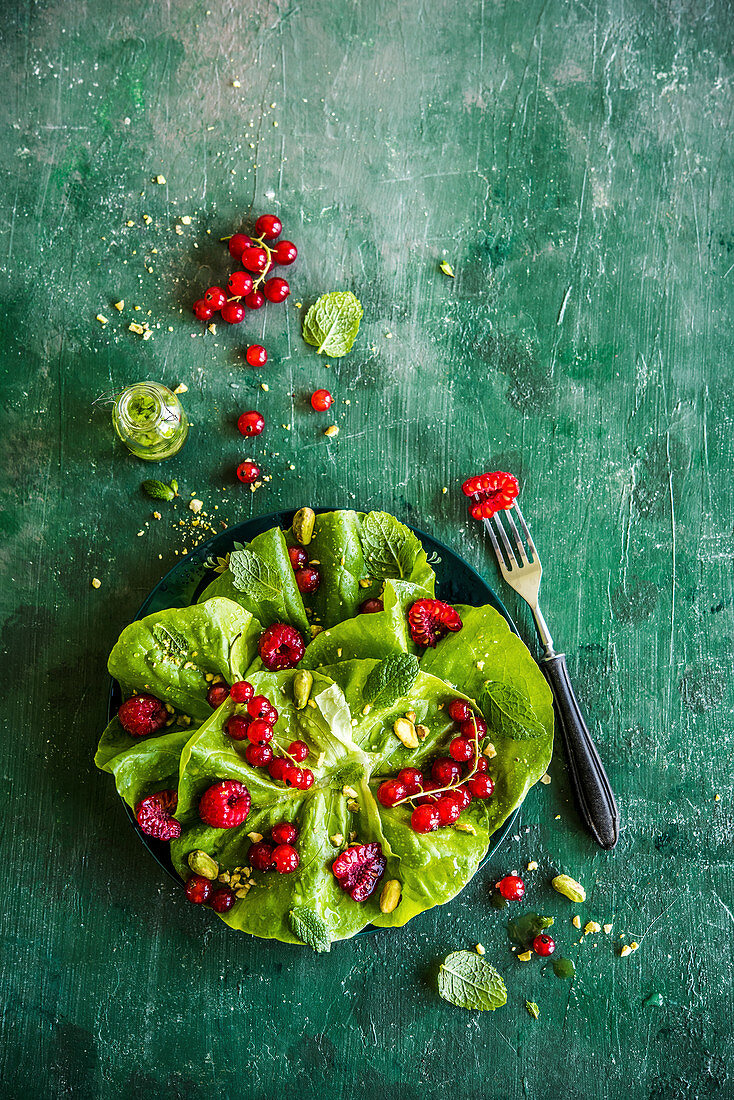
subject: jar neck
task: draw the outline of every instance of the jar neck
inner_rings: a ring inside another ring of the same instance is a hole
[[[167,407],[156,387],[144,382],[130,387],[121,394],[117,402],[117,413],[122,428],[128,432],[153,431],[163,422],[175,419],[173,411]]]

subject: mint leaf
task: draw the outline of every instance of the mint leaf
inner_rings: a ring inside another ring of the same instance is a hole
[[[366,516],[362,525],[360,535],[364,557],[371,575],[377,579],[387,579],[404,578],[410,576],[416,560],[422,549],[421,544],[414,534],[394,517],[385,512],[373,511]]]
[[[525,1006],[527,1011],[534,1019],[538,1019],[540,1014],[539,1009],[537,1003],[528,1001],[526,999]]]
[[[152,629],[151,633],[154,640],[163,652],[164,656],[174,659],[178,659],[187,656],[189,649],[189,644],[187,639],[183,634],[171,627],[160,624],[156,624]]]
[[[471,1010],[494,1010],[506,1004],[507,992],[503,979],[493,966],[482,957],[472,952],[462,950],[450,954],[440,966],[438,978],[438,991],[440,996],[453,1005]]]
[[[313,910],[307,907],[297,907],[289,912],[289,924],[292,932],[297,938],[317,952],[329,952],[331,940],[327,926],[321,917]]]
[[[303,323],[303,337],[306,342],[316,347],[319,354],[324,353],[333,358],[341,357],[350,351],[358,332],[363,313],[362,305],[353,293],[334,291],[321,296],[305,315]]]
[[[482,708],[488,718],[493,729],[500,734],[516,740],[530,739],[544,736],[545,731],[529,698],[512,685],[501,681],[486,681],[481,702]]]
[[[279,571],[253,551],[246,547],[231,553],[229,560],[229,568],[234,587],[257,603],[271,602],[279,606],[284,606],[283,588]]]
[[[363,690],[364,699],[368,702],[384,708],[389,707],[408,694],[416,679],[419,671],[419,662],[413,654],[398,654],[387,658],[374,667],[366,679]]]
[[[154,499],[169,501],[173,500],[176,494],[172,486],[154,478],[143,482],[141,485],[142,490],[150,497]]]

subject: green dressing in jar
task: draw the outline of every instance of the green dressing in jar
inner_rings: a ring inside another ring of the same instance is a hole
[[[145,460],[158,461],[172,457],[181,449],[188,435],[189,425],[186,415],[176,395],[158,383],[147,381],[130,386],[118,396],[113,409],[113,425],[116,433],[131,453]]]

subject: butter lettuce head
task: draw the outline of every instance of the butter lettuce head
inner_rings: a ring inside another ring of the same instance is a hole
[[[114,775],[120,795],[132,806],[143,796],[165,787],[177,787],[181,835],[169,848],[174,866],[184,880],[190,873],[187,858],[192,849],[205,849],[226,872],[247,866],[251,835],[264,834],[277,822],[292,821],[298,828],[299,869],[291,874],[251,872],[252,886],[222,919],[234,929],[298,944],[291,911],[308,912],[333,941],[348,938],[367,925],[398,927],[420,913],[455,897],[476,872],[495,833],[547,768],[552,753],[553,715],[550,690],[528,650],[493,607],[458,607],[464,627],[424,652],[412,643],[405,616],[413,600],[434,595],[436,579],[420,543],[410,531],[388,514],[343,511],[319,515],[308,553],[323,576],[319,590],[304,602],[295,583],[287,551],[296,542],[292,532],[273,529],[231,555],[226,570],[211,583],[197,606],[152,615],[126,628],[110,657],[110,670],[125,694],[148,690],[170,705],[173,724],[158,735],[135,742],[113,719],[101,739],[96,762]],[[423,836],[410,829],[410,803],[386,810],[375,798],[380,783],[407,765],[421,768],[427,776],[434,759],[445,754],[456,731],[447,706],[456,697],[469,699],[485,717],[494,754],[488,764],[496,789],[489,800],[475,800],[461,815],[459,828],[443,828]],[[233,742],[223,730],[229,716],[241,709],[230,698],[214,713],[205,701],[212,674],[229,682],[246,677],[279,711],[273,744],[285,750],[294,739],[306,741],[315,784],[307,791],[291,790],[245,762],[246,743]],[[330,870],[334,858],[350,843],[380,842],[388,865],[382,880],[397,879],[403,889],[399,906],[390,914],[380,912],[381,883],[370,898],[358,904],[340,889]],[[310,640],[302,664],[313,672],[309,704],[297,710],[293,698],[295,671],[267,673],[256,653],[261,628],[275,621],[290,622]],[[220,779],[236,779],[247,786],[253,803],[246,822],[233,830],[212,829],[199,819],[197,804],[206,788]],[[366,699],[384,661],[411,653],[413,682],[403,696]],[[406,749],[393,732],[394,721],[411,710],[428,732],[415,750]],[[380,596],[383,612],[358,614],[363,599]]]

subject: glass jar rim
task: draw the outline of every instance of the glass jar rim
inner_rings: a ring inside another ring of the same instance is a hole
[[[116,411],[122,425],[126,429],[133,432],[142,430],[149,431],[159,424],[164,420],[168,421],[181,418],[171,414],[175,411],[169,408],[163,397],[161,386],[157,383],[147,381],[134,384],[126,388],[118,397],[116,403]],[[130,404],[138,396],[145,396],[151,399],[152,405],[149,412],[137,413],[134,419],[130,412]],[[171,404],[178,405],[178,399],[171,393]]]

